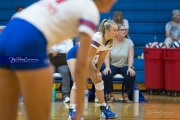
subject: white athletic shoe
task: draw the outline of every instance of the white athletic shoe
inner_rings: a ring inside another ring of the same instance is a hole
[[[63,103],[67,103],[70,102],[70,98],[69,97],[65,97],[65,100],[64,98]]]
[[[95,98],[94,101],[96,103],[98,103],[99,102],[97,98]]]

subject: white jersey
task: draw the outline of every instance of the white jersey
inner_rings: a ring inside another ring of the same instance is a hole
[[[51,46],[69,38],[71,38],[75,37],[78,33],[79,32],[83,32],[89,35],[90,36],[92,36],[95,31],[99,21],[99,14],[98,10],[96,6],[92,0],[42,0],[40,1],[35,3],[30,6],[14,16],[14,18],[18,18],[23,19],[27,21],[33,25],[42,32],[45,37],[48,41],[49,46]]]
[[[96,56],[94,57],[97,57],[104,52],[111,49],[112,47],[113,46],[108,43],[110,41],[108,41],[105,43],[103,43],[103,41],[102,34],[100,32],[96,32],[92,37],[92,41],[91,46],[97,49]]]

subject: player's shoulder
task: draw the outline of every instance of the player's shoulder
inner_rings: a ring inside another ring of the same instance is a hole
[[[102,39],[102,33],[101,32],[97,32],[93,34],[93,38]]]
[[[92,39],[94,41],[99,42],[97,43],[102,43],[102,36],[101,32],[97,32],[93,34]]]

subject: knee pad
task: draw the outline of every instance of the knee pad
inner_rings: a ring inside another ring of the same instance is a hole
[[[76,82],[74,82],[72,88],[72,89],[76,90]]]
[[[104,88],[104,82],[102,80],[102,82],[95,84],[95,88],[98,90],[103,90]]]

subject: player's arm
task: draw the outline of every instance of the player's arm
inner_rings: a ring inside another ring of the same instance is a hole
[[[97,71],[97,69],[93,63],[93,59],[96,54],[97,49],[95,47],[91,46],[90,47],[89,53],[88,64],[90,65],[89,68],[89,72],[94,71],[98,72]]]
[[[100,69],[102,65],[102,64],[104,61],[106,57],[106,55],[108,51],[107,49],[105,52],[104,52],[100,55],[99,56],[98,62],[97,65],[97,70],[100,71]]]
[[[78,103],[77,110],[78,110],[76,114],[76,117],[80,117],[82,115],[83,111],[83,100],[82,102],[84,95],[84,91],[86,86],[87,74],[88,69],[89,65],[87,61],[88,61],[88,54],[91,41],[91,37],[90,36],[86,34],[81,32],[79,35],[79,38],[80,44],[77,56],[77,61],[75,69],[75,74],[77,90],[78,98],[77,105]]]
[[[99,14],[95,11],[91,11],[93,12],[84,12],[80,19],[80,25],[78,29],[78,30],[80,34],[78,37],[80,42],[80,45],[78,50],[76,66],[75,71],[76,84],[77,88],[76,93],[78,94],[77,107],[77,111],[75,116],[75,120],[78,120],[81,115],[82,117],[83,112],[83,108],[84,102],[83,103],[84,97],[84,90],[86,86],[86,82],[89,68],[90,64],[88,63],[89,61],[89,53],[88,55],[90,48],[91,41],[92,39],[92,35],[94,34],[97,24],[98,26],[99,18]]]
[[[77,59],[77,63],[76,68],[79,72],[79,73],[82,72],[82,73],[87,72],[87,68],[89,67],[89,63],[88,65],[89,59],[87,58],[89,58],[87,53],[89,53],[89,50],[91,41],[91,37],[88,35],[84,33],[80,33],[79,37],[80,45],[78,49]],[[88,74],[83,75],[85,74],[82,75],[86,76]]]

